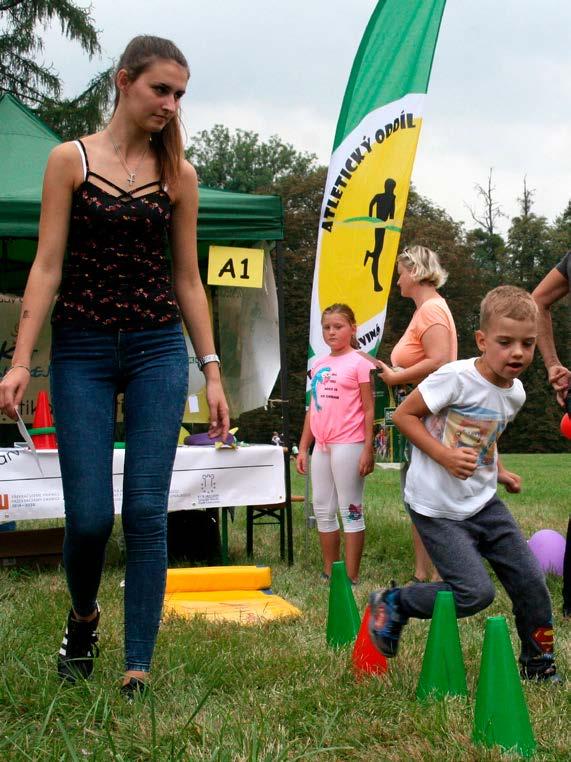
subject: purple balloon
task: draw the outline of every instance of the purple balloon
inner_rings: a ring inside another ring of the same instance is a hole
[[[201,446],[214,446],[216,442],[221,442],[223,437],[219,436],[211,438],[206,431],[201,433],[192,434],[184,438],[184,445]],[[232,434],[228,433],[224,443],[228,445],[232,445],[235,444],[236,440]]]
[[[532,535],[528,542],[528,545],[538,561],[544,573],[553,573],[559,576],[563,576],[563,564],[566,542],[564,537],[559,533],[550,529],[543,529]]]

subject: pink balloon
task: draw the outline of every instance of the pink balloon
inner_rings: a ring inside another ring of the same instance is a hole
[[[563,576],[563,563],[566,542],[564,537],[559,533],[550,529],[543,529],[532,535],[528,542],[528,545],[538,561],[544,573],[553,573],[559,576]]]

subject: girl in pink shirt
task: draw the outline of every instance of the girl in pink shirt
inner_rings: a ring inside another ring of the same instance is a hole
[[[356,322],[352,309],[344,304],[334,304],[324,310],[321,320],[324,340],[331,350],[329,355],[316,361],[311,372],[311,393],[310,406],[306,416],[297,459],[297,469],[300,474],[306,475],[309,447],[315,439],[311,470],[314,514],[316,518],[324,566],[323,578],[329,579],[332,563],[340,559],[340,530],[337,513],[341,514],[345,538],[345,557],[348,577],[357,583],[364,541],[363,497],[364,479],[374,469],[373,430],[374,407],[370,383],[371,363],[357,351]]]

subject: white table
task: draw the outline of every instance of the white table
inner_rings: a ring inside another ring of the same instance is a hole
[[[177,448],[169,496],[169,511],[252,505],[269,505],[283,503],[286,498],[284,457],[282,448],[269,445],[252,445],[238,448],[191,447],[183,446]],[[0,522],[64,517],[64,502],[57,450],[37,450],[43,475],[40,472],[33,456],[29,450],[16,448],[0,448]],[[113,478],[115,510],[118,514],[121,509],[124,459],[125,451],[118,449],[114,451]]]
[[[252,445],[236,448],[192,447],[182,446],[177,448],[169,495],[168,511],[203,510],[209,508],[227,508],[237,506],[273,506],[286,502],[284,449],[271,445]],[[64,504],[61,477],[57,450],[37,450],[42,473],[31,452],[22,448],[0,448],[0,523],[34,519],[60,518],[64,516]],[[122,491],[125,450],[115,449],[113,461],[113,481],[115,512],[121,513]],[[285,510],[288,560],[293,561],[291,522],[291,505]],[[222,543],[223,563],[228,561],[227,510],[222,511]],[[283,558],[285,531],[281,523],[280,544]]]

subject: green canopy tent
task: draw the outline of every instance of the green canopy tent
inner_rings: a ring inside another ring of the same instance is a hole
[[[28,273],[36,251],[40,210],[43,172],[50,152],[62,140],[29,109],[10,94],[3,94],[0,98],[0,293],[22,294]],[[202,267],[207,263],[209,246],[213,244],[246,246],[269,244],[283,240],[283,212],[281,200],[278,196],[251,195],[217,190],[201,187],[199,194],[198,233],[198,253]],[[283,263],[281,247],[276,245],[276,270],[281,368],[280,372],[284,435],[289,447],[289,415],[287,385],[287,365],[285,349],[285,317],[283,297]],[[289,468],[289,457],[286,461],[287,527],[288,561],[293,562]]]
[[[43,173],[50,151],[61,142],[58,136],[39,120],[35,114],[10,94],[4,94],[0,99],[0,239],[2,243],[2,268],[0,286],[1,292],[20,293],[23,289],[28,270],[35,254],[40,208]],[[198,227],[199,255],[202,260],[207,258],[209,244],[246,245],[261,241],[273,242],[283,239],[283,212],[279,196],[252,195],[200,188]]]

